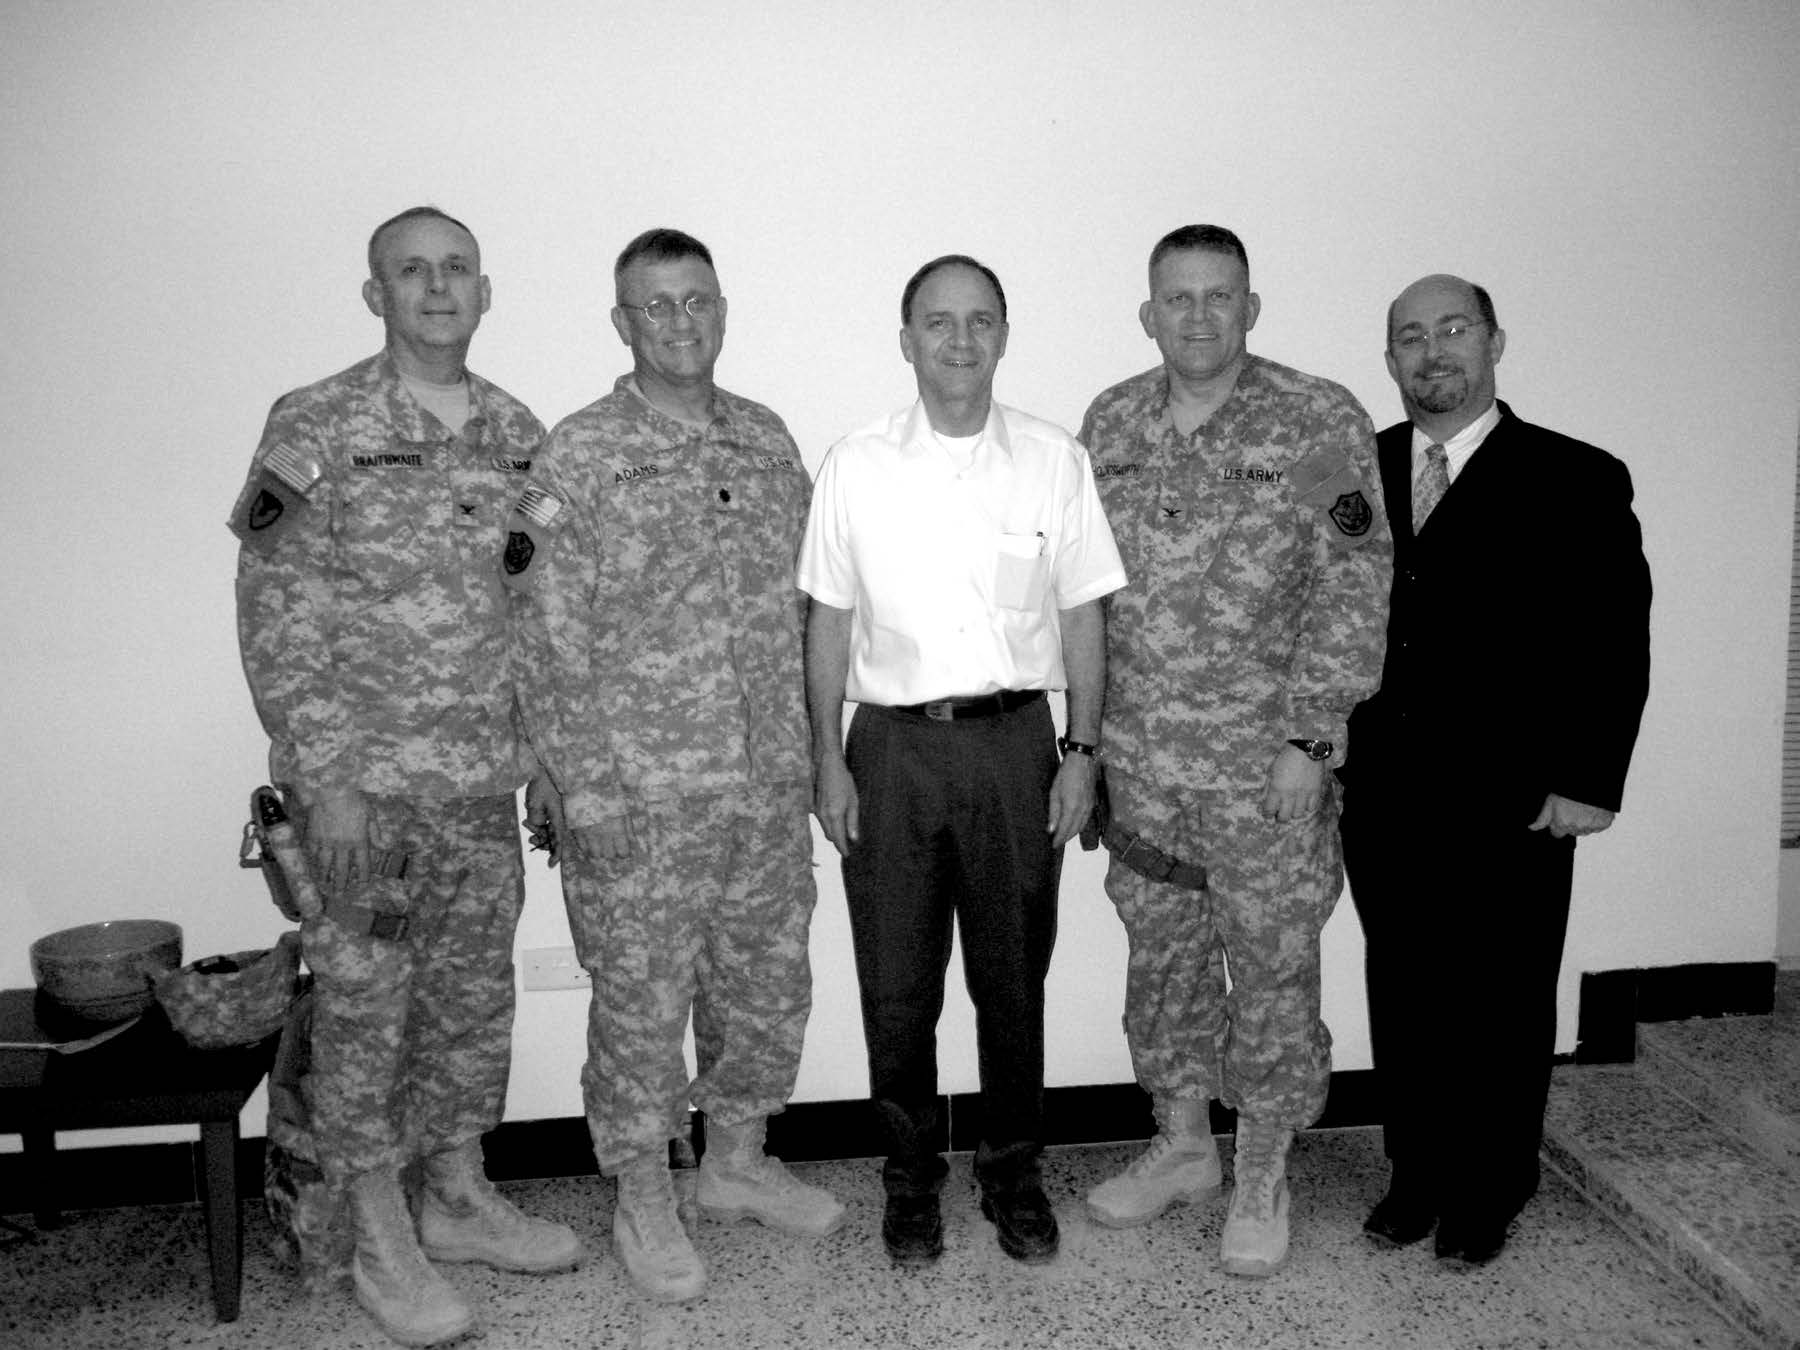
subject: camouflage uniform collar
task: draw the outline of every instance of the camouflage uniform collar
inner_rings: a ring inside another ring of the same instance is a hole
[[[635,372],[626,372],[615,381],[614,392],[634,401],[659,419],[681,429],[683,436],[703,431],[727,415],[727,393],[715,384],[712,389],[706,426],[683,421],[666,412],[651,401],[643,392],[637,381]]]
[[[921,399],[915,402],[907,413],[902,427],[901,448],[909,454],[922,454],[936,451],[937,444],[928,412]],[[1004,419],[1002,405],[996,400],[991,400],[986,421],[981,431],[977,449],[990,445],[996,448],[1010,461],[1012,450]]]
[[[1204,426],[1216,426],[1221,416],[1244,399],[1254,397],[1265,383],[1264,372],[1270,363],[1254,353],[1246,352],[1244,361],[1229,393],[1213,412]],[[1158,368],[1158,379],[1150,409],[1152,425],[1173,435],[1179,435],[1174,422],[1170,397],[1171,383],[1166,366]]]
[[[374,359],[374,380],[396,434],[405,440],[419,443],[456,441],[460,438],[419,404],[407,390],[391,354],[385,350]],[[473,433],[478,440],[489,423],[486,382],[465,367],[464,374],[469,390],[470,414],[462,434]]]

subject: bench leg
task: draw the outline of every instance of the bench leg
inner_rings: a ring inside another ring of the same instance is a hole
[[[243,1238],[236,1175],[237,1121],[235,1117],[226,1121],[202,1122],[201,1129],[203,1183],[207,1238],[215,1308],[220,1322],[232,1322],[238,1319],[240,1307]]]
[[[56,1197],[58,1164],[54,1130],[49,1127],[30,1125],[21,1132],[23,1151],[29,1163],[27,1186],[35,1225],[42,1232],[60,1226],[61,1216]]]

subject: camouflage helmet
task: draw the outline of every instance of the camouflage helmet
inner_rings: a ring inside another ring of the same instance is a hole
[[[289,1008],[303,987],[299,969],[301,948],[299,931],[284,932],[274,948],[213,956],[164,973],[156,982],[156,996],[174,1029],[193,1047],[211,1049],[255,1044],[281,1030]]]

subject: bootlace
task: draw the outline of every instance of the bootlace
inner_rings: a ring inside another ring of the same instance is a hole
[[[1285,1175],[1285,1159],[1290,1136],[1284,1131],[1272,1131],[1252,1128],[1240,1134],[1236,1158],[1236,1172],[1232,1211],[1248,1217],[1266,1218],[1273,1215],[1277,1190]]]
[[[629,1221],[644,1248],[664,1251],[687,1243],[685,1231],[681,1226],[672,1192],[666,1193],[654,1183],[629,1182],[621,1176],[621,1185],[626,1189],[622,1201]]]
[[[1162,1166],[1172,1155],[1193,1152],[1182,1137],[1165,1132],[1156,1134],[1149,1144],[1127,1168],[1129,1175],[1142,1176]]]

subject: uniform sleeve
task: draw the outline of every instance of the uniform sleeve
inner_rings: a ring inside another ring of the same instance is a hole
[[[813,484],[807,520],[797,564],[797,586],[822,604],[841,609],[854,609],[857,595],[855,567],[850,547],[847,512],[843,500],[843,442],[829,451]]]
[[[599,515],[584,475],[560,472],[567,445],[554,431],[534,463],[531,480],[563,503],[558,527],[545,543],[546,553],[532,587],[512,594],[518,664],[517,689],[532,750],[563,797],[566,820],[572,828],[589,826],[625,811],[625,795],[619,780],[610,730],[601,709],[592,670],[601,537]]]
[[[323,466],[329,462],[326,452],[330,429],[303,412],[279,403],[271,412],[248,479],[229,523],[241,542],[236,587],[238,636],[245,673],[261,722],[274,744],[276,761],[291,765],[299,787],[309,794],[355,789],[360,783],[360,742],[354,712],[344,691],[333,643],[337,597],[329,502],[331,485],[328,474],[314,482],[309,492],[285,489],[270,464]],[[277,525],[266,525],[271,510],[280,513]]]
[[[1288,696],[1290,735],[1332,742],[1336,765],[1355,752],[1348,744],[1347,722],[1352,708],[1380,686],[1393,572],[1393,540],[1381,500],[1374,428],[1365,411],[1348,395],[1331,413],[1322,443],[1324,455],[1336,466],[1306,500],[1314,531],[1314,575],[1300,615],[1289,671]]]
[[[1648,691],[1650,658],[1649,620],[1652,586],[1639,523],[1632,508],[1633,490],[1628,469],[1608,455],[1600,461],[1588,492],[1567,494],[1568,514],[1561,534],[1565,554],[1557,568],[1570,584],[1564,604],[1572,607],[1559,624],[1562,634],[1551,682],[1558,686],[1547,701],[1562,723],[1546,740],[1555,756],[1549,776],[1550,790],[1570,800],[1618,811]]]
[[[791,536],[795,541],[795,567],[797,576],[800,553],[810,515],[813,492],[812,480],[802,469],[797,476],[800,480],[799,489],[795,496],[795,513],[791,523]],[[800,629],[804,631],[808,604],[806,592],[800,588],[796,579],[794,597]],[[782,435],[788,445],[788,452],[796,464],[803,464],[803,459],[797,445],[783,424]]]

